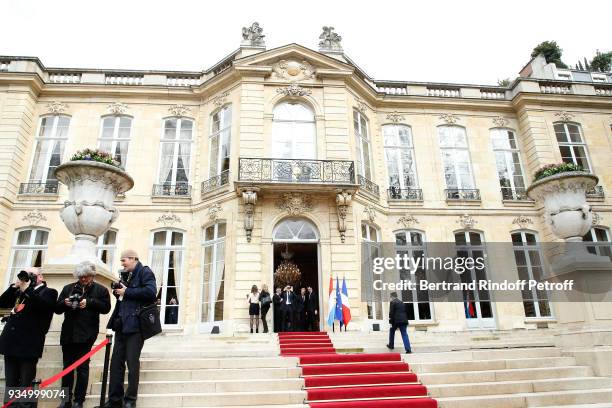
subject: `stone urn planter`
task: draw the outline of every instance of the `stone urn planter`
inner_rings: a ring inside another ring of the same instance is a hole
[[[599,179],[590,173],[579,171],[572,171],[548,176],[534,182],[527,190],[527,194],[531,199],[543,202],[546,222],[557,237],[569,242],[582,242],[582,238],[591,228],[593,218],[590,207],[586,200],[586,191],[595,186]]]
[[[96,246],[98,237],[106,232],[117,218],[119,214],[118,209],[114,207],[114,201],[118,195],[131,189],[134,184],[133,179],[119,167],[95,161],[85,160],[75,160],[63,164],[57,167],[55,174],[58,180],[67,186],[69,193],[69,199],[64,202],[64,207],[60,212],[60,217],[70,232],[75,235],[75,242],[68,257],[57,260],[52,263],[73,264],[88,260],[100,265],[102,263],[97,259]]]

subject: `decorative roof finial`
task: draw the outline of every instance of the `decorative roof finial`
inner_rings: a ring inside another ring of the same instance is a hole
[[[241,44],[244,46],[265,47],[264,37],[263,33],[263,29],[258,22],[254,22],[250,27],[242,27],[242,34],[243,40]]]
[[[334,32],[334,27],[330,26],[324,26],[322,29],[323,31],[319,37],[320,41],[319,46],[320,51],[324,52],[326,51],[339,52],[343,51],[341,44],[342,37],[338,34]]]

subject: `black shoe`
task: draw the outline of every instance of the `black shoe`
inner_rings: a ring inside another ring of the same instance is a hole
[[[104,408],[123,408],[123,406],[122,402],[112,401],[109,400],[105,402],[105,404],[101,407]]]
[[[83,408],[83,403],[81,402],[76,402],[76,401],[72,404],[72,408]]]
[[[136,401],[124,401],[123,408],[136,408]]]
[[[251,327],[250,331],[251,335],[253,333],[253,329]]]
[[[62,401],[58,407],[59,408],[73,408],[73,406],[71,402],[69,401]],[[77,408],[83,408],[81,407],[83,406],[79,407]]]
[[[406,350],[405,353],[408,354],[412,354],[412,351],[410,350]]]
[[[256,333],[259,333],[258,329],[256,329]]]
[[[393,350],[394,348],[395,347],[391,347],[388,343],[386,346],[389,350]]]

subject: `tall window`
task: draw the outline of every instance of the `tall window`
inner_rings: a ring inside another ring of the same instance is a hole
[[[97,248],[97,256],[103,263],[107,265],[111,272],[113,271],[116,246],[117,229],[110,229],[103,234],[103,235],[98,237]]]
[[[353,113],[353,119],[356,144],[357,173],[369,180],[372,180],[371,151],[371,146],[369,134],[368,120],[361,112],[354,108]]]
[[[213,177],[229,170],[230,162],[230,152],[231,130],[232,115],[231,106],[227,106],[213,113],[212,118],[211,131],[209,139],[210,162],[209,165],[209,177]]]
[[[24,268],[33,266],[36,267],[41,267],[45,259],[47,249],[49,232],[46,230],[34,228],[32,229],[24,229],[16,231],[15,238],[13,244],[12,251],[11,266],[8,274],[11,284],[15,280],[18,272]]]
[[[274,109],[273,114],[273,143],[272,150],[273,158],[288,159],[316,159],[316,134],[314,113],[310,108],[303,104],[296,102],[290,101],[278,104]]]
[[[554,128],[563,162],[568,163],[572,163],[582,167],[585,171],[590,172],[590,166],[587,151],[586,144],[584,141],[580,125],[572,123],[555,123]]]
[[[125,116],[107,116],[102,119],[102,130],[99,142],[99,148],[110,153],[116,161],[120,163],[121,167],[125,169],[126,165],[132,125],[132,118]]]
[[[589,242],[586,248],[590,253],[601,256],[608,256],[612,261],[612,245],[609,232],[607,229],[599,227],[591,228],[583,238],[583,242]]]
[[[184,243],[184,233],[174,230],[161,230],[153,233],[152,237],[151,258],[151,267],[156,277],[157,284],[159,288],[157,296],[160,307],[160,317],[162,322],[167,325],[173,325],[178,324],[179,318],[180,296],[180,291],[182,276],[184,254],[185,250]]]
[[[427,279],[426,274],[426,270],[420,265],[413,275],[410,270],[400,269],[400,279],[413,282],[416,288],[412,290],[407,289],[402,291],[402,299],[404,303],[409,320],[430,320],[432,317],[428,290],[420,290],[420,282]],[[417,259],[425,256],[425,245],[423,233],[416,231],[402,231],[395,234],[396,241],[395,246],[396,254],[403,258],[405,254],[408,258]]]
[[[210,323],[223,320],[224,289],[225,269],[225,247],[226,225],[223,221],[209,226],[203,230],[203,263],[201,303],[201,323]]]
[[[478,290],[469,290],[464,292],[464,310],[466,319],[475,321],[486,319],[493,320],[493,312],[490,294],[488,290],[479,288]],[[483,234],[475,231],[460,231],[455,234],[455,242],[458,258],[486,259],[486,251]],[[461,281],[466,284],[476,281],[487,280],[487,275],[486,268],[478,268],[476,266],[466,269],[464,273],[460,274]]]
[[[398,192],[401,197],[401,191],[414,188],[418,188],[418,184],[414,156],[414,149],[412,139],[411,128],[404,125],[385,125],[382,127],[383,133],[385,154],[389,177],[389,185],[392,196]]]
[[[41,118],[38,136],[29,179],[30,183],[53,184],[57,184],[55,173],[55,169],[61,164],[67,139],[70,121],[70,116],[55,115],[53,116],[45,116]]]
[[[363,246],[362,255],[362,265],[367,265],[372,266],[374,259],[380,257],[382,250],[380,240],[380,234],[377,228],[367,223],[363,222],[361,225],[361,230]],[[382,294],[380,290],[373,290],[374,272],[371,270],[365,272],[363,275],[367,281],[366,284],[367,291],[366,295],[367,303],[368,319],[383,320],[382,299]]]
[[[535,234],[527,232],[516,232],[511,234],[515,260],[520,280],[531,280],[542,281],[543,277],[543,264],[539,246]],[[524,309],[526,317],[551,317],[551,311],[548,294],[545,290],[532,289],[526,288],[522,293]]]
[[[452,191],[457,190],[474,189],[474,185],[466,133],[464,127],[454,126],[438,126],[440,144],[445,180],[447,189]]]
[[[519,150],[514,132],[510,129],[496,128],[491,130],[491,136],[493,148],[495,155],[497,169],[503,200],[521,200],[527,198],[525,189],[525,185],[521,163]]]
[[[193,127],[193,121],[185,118],[169,118],[164,121],[164,130],[161,142],[161,153],[158,183],[164,189],[168,189],[174,188],[177,195],[186,195],[188,191],[189,179],[190,161]]]

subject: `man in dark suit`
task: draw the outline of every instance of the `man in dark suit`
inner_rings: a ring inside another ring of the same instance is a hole
[[[107,326],[115,332],[115,339],[111,361],[108,398],[105,408],[135,408],[139,382],[140,356],[144,341],[140,328],[138,309],[156,302],[156,283],[155,276],[151,269],[140,262],[137,253],[133,250],[125,250],[121,255],[120,261],[124,269],[123,276],[119,288],[112,290],[117,299],[114,311]],[[128,368],[128,384],[127,391],[124,391],[124,380],[126,361]]]
[[[389,312],[389,322],[391,325],[389,336],[389,343],[387,344],[387,348],[394,349],[394,342],[395,332],[398,328],[401,334],[405,350],[406,353],[411,354],[411,347],[407,332],[408,320],[404,303],[400,300],[399,300],[396,292],[392,292],[390,295],[391,298]]]
[[[57,297],[57,290],[47,287],[40,269],[32,267],[20,271],[16,280],[0,297],[0,308],[12,308],[0,337],[0,354],[4,354],[5,385],[4,402],[8,402],[8,389],[14,387],[29,387],[35,378],[38,360],[42,357],[46,334],[50,326]],[[21,403],[20,407],[36,407],[36,401],[35,402]]]
[[[317,294],[313,290],[313,289],[310,285],[307,289],[306,317],[306,330],[311,331],[318,331],[317,323],[319,303]]]
[[[274,327],[274,332],[278,332],[282,331],[281,320],[281,311],[282,295],[282,291],[280,287],[277,287],[273,296],[273,303],[274,311],[273,309]]]
[[[306,291],[305,287],[300,289],[300,294],[296,296],[295,306],[294,310],[295,314],[296,328],[301,331],[305,330],[306,314],[306,306],[307,300]]]
[[[281,317],[281,331],[289,331],[289,327],[293,331],[295,331],[294,325],[293,314],[295,299],[291,286],[287,285],[284,289],[282,295],[282,299],[280,307]]]
[[[111,308],[109,289],[95,282],[96,269],[93,263],[85,261],[76,266],[74,276],[79,280],[65,286],[60,294],[56,303],[55,313],[64,315],[64,321],[62,327],[60,341],[63,357],[63,368],[67,367],[90,351],[100,331],[100,314],[107,314]],[[74,404],[72,402],[74,379],[74,370],[62,378],[62,388],[67,388],[67,395],[58,408],[82,408],[84,403],[89,379],[89,359],[76,369],[76,384],[74,388]]]

